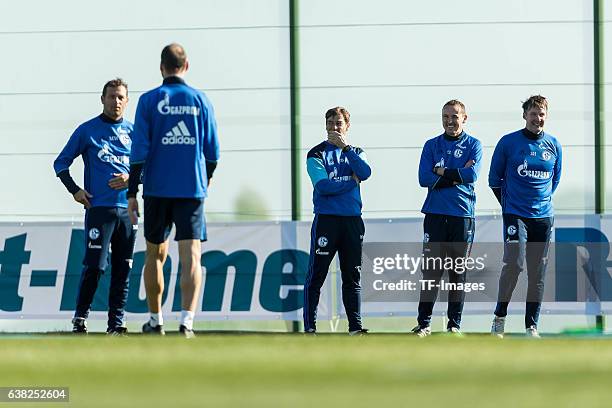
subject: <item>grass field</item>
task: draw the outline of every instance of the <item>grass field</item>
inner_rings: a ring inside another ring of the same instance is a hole
[[[0,386],[69,386],[71,407],[310,407],[314,406],[335,407],[439,406],[472,407],[609,407],[612,378],[612,338],[549,338],[538,341],[519,338],[496,339],[477,335],[456,338],[438,335],[420,339],[407,335],[373,335],[357,338],[340,335],[321,335],[314,337],[284,334],[201,334],[198,338],[188,341],[179,337],[151,338],[135,335],[126,338],[47,336],[0,337]],[[33,404],[19,403],[19,407],[61,406],[66,404],[39,403]]]

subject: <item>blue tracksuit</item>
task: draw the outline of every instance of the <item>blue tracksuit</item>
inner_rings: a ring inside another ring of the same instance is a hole
[[[456,138],[452,138],[443,134],[427,141],[424,145],[420,160],[418,176],[420,186],[428,188],[427,196],[421,211],[426,214],[439,214],[460,217],[474,217],[475,200],[474,185],[480,170],[482,158],[482,146],[479,140],[465,133]],[[433,171],[434,167],[443,167],[447,169],[443,177],[436,175]],[[473,166],[465,168],[466,163],[471,160],[475,161]],[[454,186],[453,181],[459,183]]]
[[[352,179],[353,172],[362,182],[371,176],[371,170],[364,152],[359,148],[351,148],[348,152],[344,153],[337,147],[328,142],[324,141],[310,150],[307,156],[307,170],[314,187],[313,195],[314,213],[345,216],[356,216],[361,215],[362,202],[358,183]]]
[[[525,328],[537,326],[544,289],[545,274],[548,256],[549,243],[554,223],[552,197],[560,181],[562,165],[562,148],[556,138],[544,132],[536,135],[523,129],[501,137],[493,154],[489,176],[489,184],[501,201],[504,227],[504,262],[500,277],[495,315],[501,317],[506,316],[508,305],[525,262],[527,266],[528,281],[525,320]]]
[[[543,131],[538,139],[531,139],[525,135],[523,129],[501,137],[494,151],[489,174],[489,186],[493,188],[501,188],[502,210],[503,214],[512,214],[527,218],[544,218],[553,216],[552,196],[560,182],[562,163],[562,151],[561,146],[555,137]]]
[[[361,215],[362,205],[359,184],[351,177],[354,173],[362,182],[370,177],[371,169],[362,149],[353,147],[346,152],[325,141],[310,150],[307,156],[307,170],[314,188],[313,199],[315,216],[311,230],[311,240],[309,266],[304,287],[304,304],[303,315],[305,332],[316,332],[316,315],[321,288],[325,280],[332,260],[338,251],[342,282],[342,297],[349,324],[349,331],[357,331],[362,329],[360,309],[360,279],[362,244],[365,232],[365,228]]]
[[[456,258],[468,256],[474,236],[474,213],[475,199],[474,184],[480,172],[482,157],[482,147],[479,140],[464,132],[456,138],[443,134],[427,141],[422,152],[419,167],[419,182],[422,187],[428,187],[428,193],[421,211],[426,214],[423,225],[424,235],[423,253],[425,257]],[[448,292],[447,329],[460,328],[465,295],[464,290],[452,290]],[[434,304],[438,295],[438,289],[421,290],[417,321],[421,328],[430,326]],[[424,268],[422,272],[424,280],[431,280],[438,284],[445,272],[445,268]],[[455,283],[466,283],[466,274],[448,270],[449,281]],[[444,176],[438,176],[434,171],[435,166],[445,168]],[[470,165],[466,166],[471,161]]]
[[[84,189],[94,196],[90,200],[92,207],[102,206],[127,208],[126,190],[115,190],[108,186],[108,181],[114,177],[112,173],[129,173],[131,138],[133,124],[126,120],[115,122],[107,121],[102,114],[82,124],[75,130],[67,143],[56,159],[53,164],[56,175],[65,170],[69,169],[75,158],[82,155],[84,163]]]
[[[116,190],[108,186],[108,181],[114,177],[114,173],[129,173],[132,124],[125,120],[113,121],[102,114],[80,125],[72,135],[64,148],[54,162],[54,171],[58,174],[68,170],[75,158],[81,154],[84,162],[84,189],[94,197],[88,198],[92,206],[85,213],[86,248],[75,313],[75,317],[87,318],[100,278],[107,266],[111,248],[111,279],[108,304],[108,329],[113,330],[124,325],[124,309],[127,299],[130,273],[137,230],[131,224],[127,211],[126,189]]]
[[[219,148],[216,125],[212,104],[203,93],[185,84],[183,80],[177,77],[170,77],[165,79],[162,85],[142,95],[139,100],[136,112],[131,155],[131,163],[135,164],[144,163],[143,180],[143,196],[178,198],[204,198],[207,194],[207,182],[206,161],[216,162],[219,158]]]

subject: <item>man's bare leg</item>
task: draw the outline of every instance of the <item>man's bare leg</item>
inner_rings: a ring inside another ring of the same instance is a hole
[[[147,299],[148,306],[151,317],[149,324],[153,327],[159,325],[163,325],[163,317],[161,311],[161,301],[164,288],[163,270],[163,266],[166,260],[168,248],[168,240],[160,244],[156,244],[146,241],[146,256],[144,270],[143,274]]]
[[[178,242],[179,250],[179,256],[181,264],[181,286],[182,302],[181,325],[189,331],[193,331],[193,320],[199,297],[202,284],[201,249],[201,244],[200,240],[182,240]]]

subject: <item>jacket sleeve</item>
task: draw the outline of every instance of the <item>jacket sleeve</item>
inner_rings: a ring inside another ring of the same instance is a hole
[[[146,100],[146,94],[140,97],[137,107],[135,116],[134,127],[132,134],[132,143],[130,157],[130,164],[135,164],[144,163],[148,156],[151,141],[150,126],[150,115],[147,111]]]
[[[55,174],[58,175],[65,170],[68,170],[75,158],[82,154],[85,150],[82,136],[83,132],[81,127],[78,127],[73,133],[66,144],[53,163]]]
[[[418,173],[419,183],[421,187],[433,188],[436,183],[438,182],[441,177],[435,174],[433,170],[435,164],[435,160],[434,160],[430,142],[426,142],[422,150],[419,164]]]
[[[556,143],[556,160],[553,171],[552,186],[552,194],[556,191],[560,181],[562,169],[562,148],[558,141]]]
[[[217,126],[214,113],[214,108],[208,99],[204,97],[204,101],[203,105],[205,109],[204,115],[202,115],[202,127],[204,134],[204,140],[203,151],[206,163],[207,177],[211,178],[215,169],[216,169],[217,163],[220,157],[220,151],[217,130]]]
[[[501,188],[503,184],[505,173],[507,159],[506,158],[504,144],[504,139],[501,139],[497,144],[494,151],[491,162],[489,173],[488,181],[491,188]]]
[[[358,185],[356,181],[352,179],[347,181],[340,181],[330,180],[321,159],[316,157],[309,157],[307,160],[307,170],[314,188],[319,194],[326,195],[335,195],[344,193],[357,187]]]
[[[482,145],[480,141],[476,140],[475,142],[468,161],[473,160],[474,164],[472,166],[468,167],[459,168],[458,170],[460,175],[462,179],[462,184],[468,184],[475,183],[477,180],[481,169],[483,152],[482,151]]]
[[[480,141],[476,140],[466,163],[471,160],[475,162],[472,166],[453,169],[445,169],[444,177],[460,184],[468,184],[475,183],[480,172],[482,157],[482,146]]]
[[[371,168],[367,160],[366,154],[361,148],[359,153],[352,147],[346,154],[349,160],[349,165],[359,180],[363,181],[368,179],[371,174]]]
[[[435,163],[431,146],[431,142],[428,141],[424,146],[421,155],[418,172],[419,183],[422,187],[426,187],[431,189],[435,189],[453,187],[454,185],[452,181],[439,176],[433,172],[433,170]]]

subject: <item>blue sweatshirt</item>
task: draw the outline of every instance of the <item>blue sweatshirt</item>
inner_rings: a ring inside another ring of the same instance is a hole
[[[419,165],[419,184],[423,187],[428,187],[428,192],[421,211],[426,214],[435,214],[474,218],[475,214],[475,204],[476,198],[474,190],[474,186],[480,171],[482,156],[482,146],[479,140],[463,132],[459,137],[453,138],[444,134],[428,140],[423,147]],[[435,166],[445,168],[444,176],[438,176],[434,171]],[[465,167],[470,160],[474,161],[471,166]]]
[[[92,207],[100,206],[117,207],[127,207],[126,190],[115,190],[108,186],[108,181],[114,177],[113,173],[129,173],[129,161],[133,124],[126,120],[112,121],[100,115],[80,125],[73,133],[65,146],[56,159],[53,164],[56,175],[69,169],[75,158],[81,155],[84,162],[84,189],[94,197],[89,199]]]
[[[562,165],[562,148],[556,138],[544,132],[539,135],[532,135],[524,129],[503,136],[498,143],[494,151],[489,174],[489,187],[494,188],[501,188],[502,213],[516,215],[528,218],[544,218],[553,216],[552,196],[560,181]]]
[[[207,182],[206,161],[215,162],[219,159],[219,148],[216,124],[212,104],[203,93],[185,84],[183,80],[177,77],[167,77],[161,86],[142,95],[139,100],[135,118],[131,159],[132,164],[144,164],[143,177],[143,195],[148,196],[185,198],[204,198],[207,194]]]
[[[346,153],[329,142],[325,141],[310,150],[307,156],[307,170],[314,188],[313,194],[314,214],[321,214],[347,216],[357,216],[361,215],[362,204],[359,184],[351,177],[354,173],[362,182],[371,176],[371,170],[363,150],[357,147],[351,147]]]

